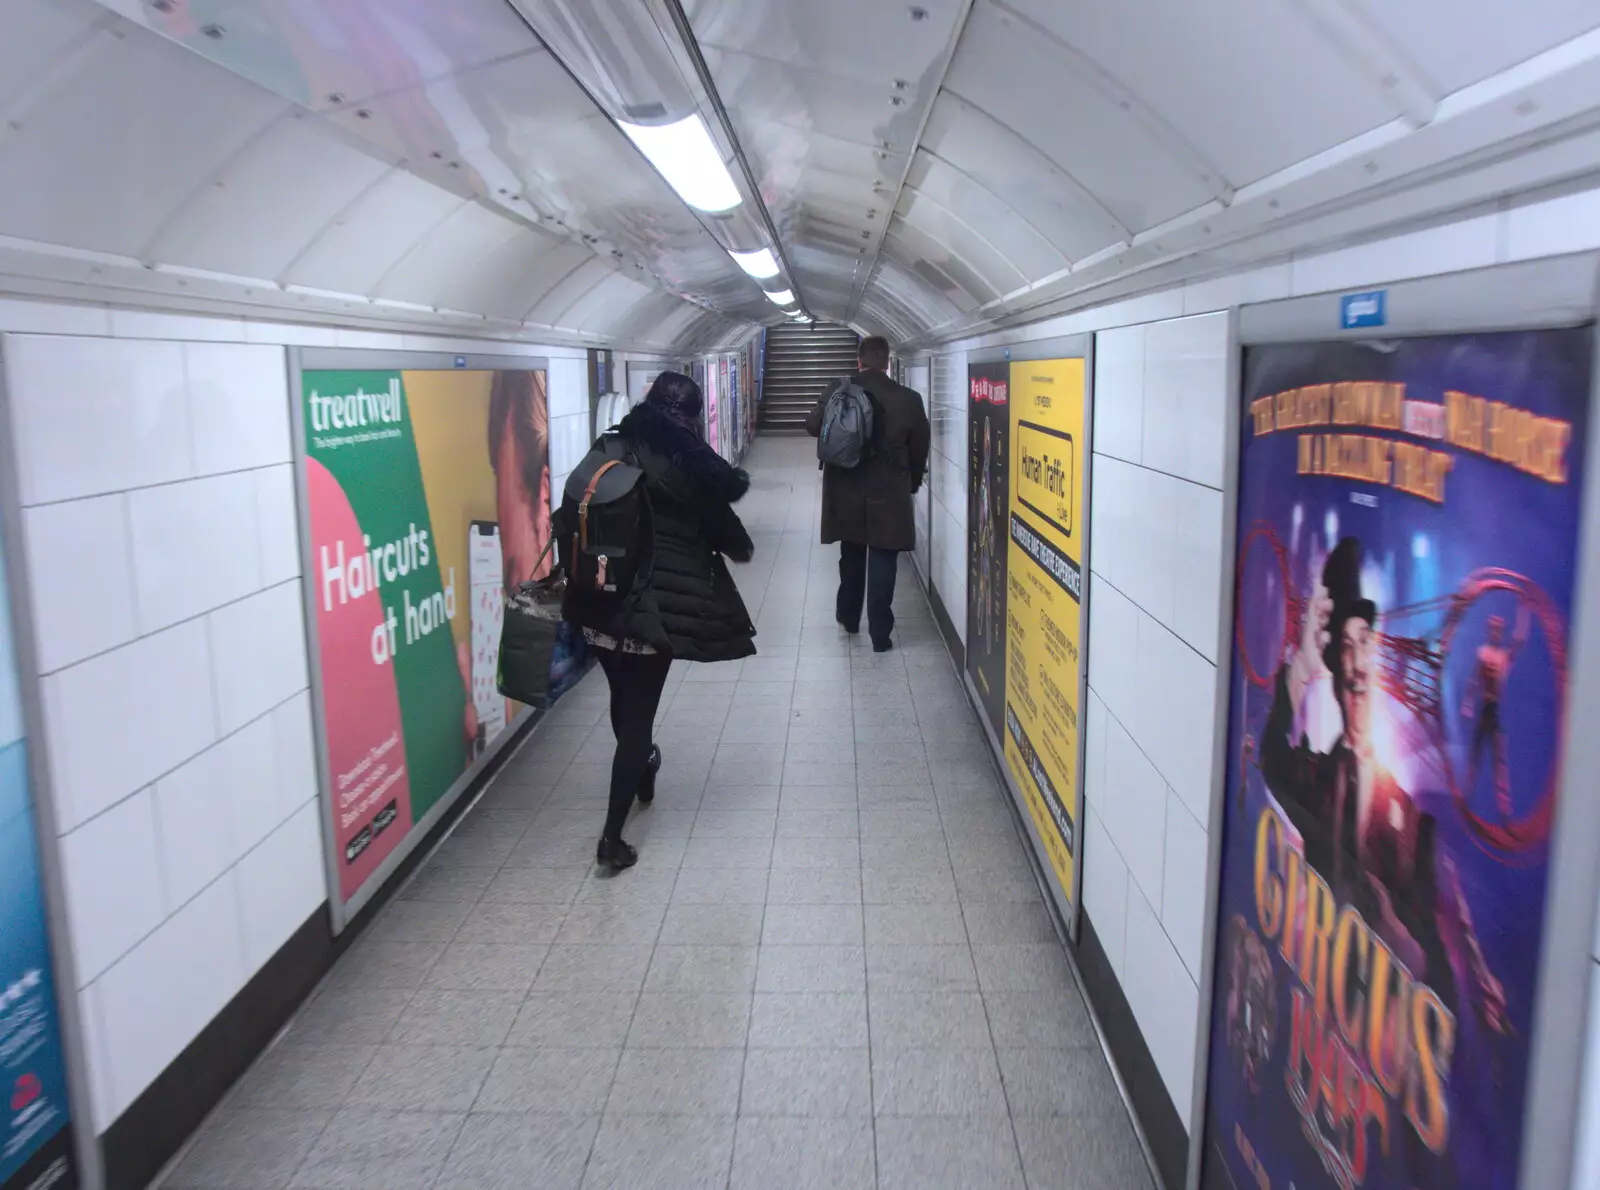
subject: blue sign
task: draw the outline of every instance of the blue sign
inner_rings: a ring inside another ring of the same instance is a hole
[[[462,369],[467,366],[467,358],[459,355],[454,358],[454,364],[455,368]]]
[[[0,1190],[20,1190],[41,1185],[67,1190],[78,1183],[73,1161],[66,1074],[32,811],[27,757],[5,587],[3,554],[0,554]]]
[[[1346,330],[1383,327],[1386,323],[1386,289],[1345,295],[1341,296],[1341,327]]]

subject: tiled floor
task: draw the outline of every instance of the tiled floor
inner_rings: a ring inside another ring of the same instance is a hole
[[[736,575],[760,627],[760,655],[741,664],[674,667],[657,736],[666,758],[654,807],[637,811],[626,834],[641,850],[639,866],[612,879],[592,870],[612,745],[598,673],[561,704],[483,799],[341,964],[277,1046],[243,1081],[164,1184],[176,1190],[297,1187],[306,1190],[493,1190],[930,1187],[1149,1190],[1150,1178],[1035,885],[974,720],[908,565],[897,598],[898,650],[878,657],[833,624],[836,551],[816,544],[818,477],[809,441],[775,439],[755,445],[752,493],[740,507],[757,543],[757,560]]]

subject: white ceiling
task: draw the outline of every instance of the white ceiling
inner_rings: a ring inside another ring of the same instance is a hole
[[[1055,312],[1146,276],[1166,282],[1362,234],[1600,169],[1600,2],[1587,0],[1220,0],[680,0],[808,311],[921,345]],[[302,317],[632,346],[706,347],[777,314],[505,0],[0,0],[0,289],[288,311]]]

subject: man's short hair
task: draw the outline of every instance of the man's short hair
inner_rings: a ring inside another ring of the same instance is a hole
[[[858,351],[859,364],[866,370],[887,370],[890,360],[890,348],[888,340],[880,336],[871,336],[861,340]]]

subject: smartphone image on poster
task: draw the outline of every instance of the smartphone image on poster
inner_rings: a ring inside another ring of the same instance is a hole
[[[471,694],[479,723],[478,744],[479,751],[506,727],[506,701],[498,690],[498,654],[504,618],[504,572],[498,523],[474,520],[469,527],[469,573],[471,589]]]

